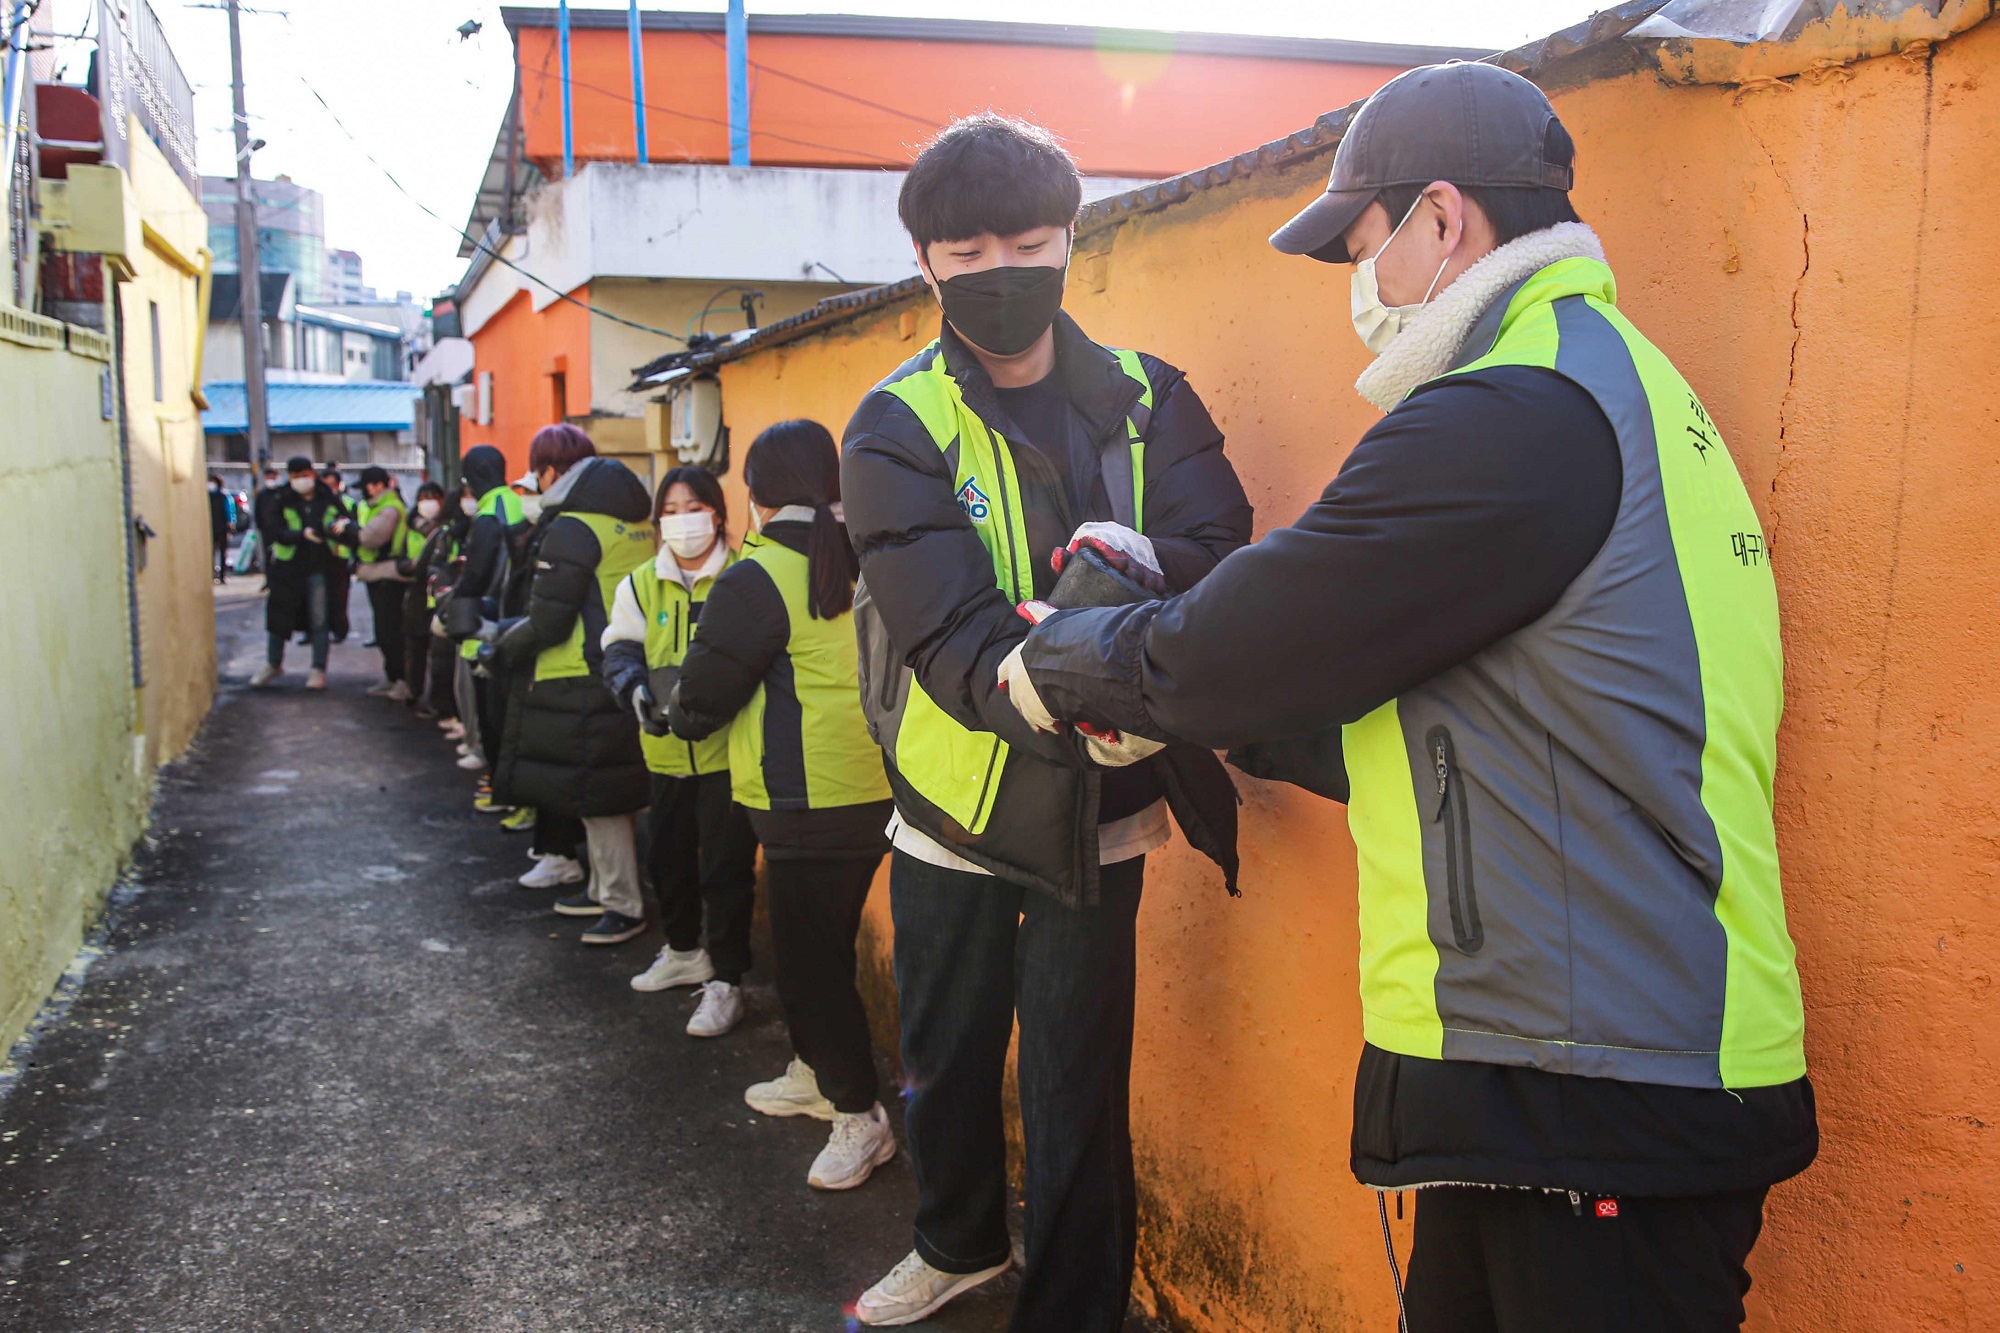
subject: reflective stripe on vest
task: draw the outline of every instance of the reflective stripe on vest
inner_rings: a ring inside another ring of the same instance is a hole
[[[555,522],[576,521],[589,528],[597,539],[601,553],[595,571],[603,614],[607,617],[618,586],[630,573],[654,559],[653,529],[650,523],[627,523],[601,513],[563,513]],[[537,681],[588,676],[591,672],[586,641],[585,615],[580,610],[565,641],[538,653],[534,677]]]
[[[881,752],[869,735],[860,704],[856,641],[851,612],[827,621],[811,617],[808,610],[809,558],[777,542],[755,535],[745,539],[740,558],[760,565],[782,596],[789,625],[787,645],[731,725],[728,761],[735,801],[747,807],[765,810],[823,809],[886,800],[890,793]]]
[[[297,556],[298,546],[294,543],[274,543],[271,547],[270,553],[273,560],[280,562],[290,561]],[[280,505],[287,529],[294,533],[303,532],[303,518],[296,509],[289,505]]]
[[[404,535],[409,530],[406,510],[400,494],[391,486],[372,501],[364,498],[358,508],[358,525],[363,528],[385,508],[394,508],[398,513],[398,526],[384,548],[361,547],[358,558],[364,563],[372,563],[386,557],[391,558],[402,548]]]
[[[633,571],[627,579],[646,624],[645,655],[648,668],[677,667],[683,664],[701,606],[713,585],[713,577],[699,579],[691,591],[679,578],[660,578],[654,568],[642,567]],[[729,728],[725,728],[699,742],[689,742],[673,736],[656,736],[641,732],[641,744],[650,771],[671,776],[689,776],[721,772],[728,768]],[[726,553],[723,566],[725,570],[739,559],[734,551]],[[665,698],[655,702],[664,708]]]
[[[1619,514],[1598,554],[1544,617],[1343,729],[1360,881],[1364,1039],[1389,1051],[1671,1085],[1745,1087],[1786,1083],[1804,1074],[1802,1002],[1780,887],[1772,811],[1782,672],[1776,593],[1756,512],[1714,424],[1677,370],[1619,313],[1610,269],[1579,257],[1540,270],[1500,303],[1497,327],[1471,339],[1456,373],[1504,364],[1549,368],[1590,393],[1615,430],[1624,472]]]
[[[913,410],[940,451],[955,465],[955,496],[992,560],[996,586],[1016,604],[1034,597],[1032,561],[1019,485],[1010,448],[964,401],[956,382],[947,374],[938,344],[932,343],[925,367],[883,387]],[[898,774],[929,801],[973,836],[983,833],[990,818],[1010,749],[995,733],[967,729],[936,704],[912,675],[908,679],[907,699],[892,747]],[[1142,389],[1134,417],[1127,422],[1131,481],[1129,525],[1144,531],[1144,443],[1140,421],[1151,413],[1153,390],[1135,351],[1115,350],[1120,369]],[[1113,497],[1121,521],[1126,521],[1124,496]]]

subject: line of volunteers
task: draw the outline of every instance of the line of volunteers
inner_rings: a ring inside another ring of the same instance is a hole
[[[645,930],[649,880],[667,942],[634,988],[700,987],[688,1034],[720,1038],[742,1021],[758,848],[791,1064],[744,1095],[758,1112],[830,1122],[807,1183],[849,1190],[897,1152],[856,979],[856,938],[871,880],[887,854],[907,1144],[919,1194],[912,1251],[852,1307],[862,1325],[909,1325],[1012,1266],[1002,1089],[1015,1024],[1026,1159],[1017,1333],[1115,1333],[1127,1318],[1138,1223],[1129,1109],[1139,914],[1147,856],[1180,832],[1237,889],[1237,795],[1222,761],[1348,804],[1359,860],[1364,1048],[1354,1083],[1353,1171],[1382,1196],[1420,1191],[1403,1322],[1409,1330],[1736,1329],[1767,1189],[1810,1164],[1818,1141],[1770,812],[1781,667],[1769,566],[1739,558],[1758,520],[1698,398],[1620,313],[1603,249],[1569,204],[1575,147],[1539,90],[1491,65],[1419,68],[1371,98],[1339,147],[1328,192],[1272,238],[1281,251],[1352,266],[1353,329],[1378,356],[1357,387],[1384,412],[1300,521],[1251,545],[1252,511],[1213,419],[1183,373],[1152,355],[1097,344],[1061,309],[1081,180],[1046,131],[989,114],[958,121],[920,153],[901,188],[900,216],[945,319],[940,337],[863,397],[840,444],[816,421],[774,424],[745,451],[742,536],[715,476],[678,466],[647,489],[571,424],[540,429],[513,486],[497,449],[468,450],[456,505],[428,486],[409,515],[384,477],[346,514],[302,461],[259,517],[271,553],[271,675],[290,632],[308,632],[322,683],[329,593],[344,542],[375,607],[389,695],[438,716],[504,827],[533,833],[526,888],[553,891],[588,945],[620,945]],[[1065,570],[1096,578],[1081,601]]]

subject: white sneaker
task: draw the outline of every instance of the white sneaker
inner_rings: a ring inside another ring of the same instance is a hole
[[[711,1038],[724,1036],[741,1021],[745,1008],[740,986],[712,979],[704,983],[700,1004],[685,1028],[690,1037]]]
[[[663,947],[653,964],[644,972],[630,979],[632,988],[644,992],[653,992],[677,987],[702,985],[714,977],[713,965],[706,950],[700,947],[686,952],[677,951],[669,947]]]
[[[580,863],[575,859],[557,854],[548,854],[539,858],[535,866],[520,876],[517,881],[522,887],[530,889],[547,889],[584,882],[585,873]]]
[[[383,696],[392,702],[407,703],[412,697],[408,684],[400,680],[393,683]]]
[[[896,1156],[897,1144],[884,1108],[878,1103],[867,1112],[855,1114],[836,1112],[828,1144],[818,1155],[809,1173],[808,1184],[814,1188],[829,1191],[853,1189],[866,1182],[876,1167]]]
[[[440,721],[440,726],[445,738],[450,741],[462,741],[466,733],[463,723],[457,719],[448,719]]]
[[[251,688],[260,689],[268,687],[282,677],[283,671],[281,667],[271,664],[266,664],[255,673],[249,683]]]
[[[830,1101],[820,1094],[813,1070],[796,1056],[778,1079],[752,1085],[744,1094],[745,1103],[761,1114],[774,1117],[807,1116],[824,1121],[832,1121],[837,1114]]]
[[[470,754],[474,752],[474,747],[467,741],[461,740],[455,747],[455,752],[462,757]]]
[[[914,1250],[901,1263],[860,1297],[854,1308],[856,1319],[865,1326],[902,1326],[920,1322],[958,1296],[1008,1271],[1009,1262],[971,1274],[948,1274],[931,1266]]]
[[[459,768],[468,771],[477,771],[486,767],[485,757],[478,750],[473,750],[456,761]]]
[[[383,681],[366,689],[365,695],[371,697],[387,697],[394,687],[391,682]]]
[[[314,691],[324,691],[328,687],[326,671],[315,667],[309,671],[305,688]]]

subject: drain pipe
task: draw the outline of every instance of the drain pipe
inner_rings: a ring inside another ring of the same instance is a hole
[[[726,21],[726,44],[730,165],[734,167],[750,166],[749,99],[747,69],[747,18],[745,0],[729,0]]]
[[[635,125],[636,161],[643,165],[649,160],[646,126],[646,103],[640,14],[638,0],[630,0],[628,22]]]
[[[560,81],[563,145],[563,176],[567,181],[574,173],[570,17],[568,0],[559,0],[557,25],[560,60]]]
[[[0,162],[0,205],[0,218],[5,218],[8,238],[7,247],[11,261],[15,228],[12,212],[17,154],[19,150],[23,98],[27,75],[24,65],[28,23],[36,8],[35,0],[18,0],[5,9],[7,52],[4,70],[4,87],[0,89],[0,102],[5,114],[4,157]],[[15,281],[10,280],[6,292],[0,295],[0,304],[12,304],[17,296]],[[10,276],[18,271],[19,263],[9,262]],[[32,196],[33,186],[31,181],[27,193]]]

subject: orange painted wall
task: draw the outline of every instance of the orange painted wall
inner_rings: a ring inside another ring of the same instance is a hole
[[[1627,312],[1677,361],[1722,427],[1770,534],[1789,664],[1777,794],[1781,855],[1808,1010],[1808,1050],[1826,1142],[1818,1165],[1773,1193],[1750,1300],[1752,1329],[1831,1333],[2000,1328],[1993,1283],[2000,1266],[2000,1049],[1989,941],[2000,929],[2000,557],[1992,516],[2000,511],[2000,252],[1990,225],[2000,208],[1990,128],[2000,121],[2000,23],[1990,22],[1937,48],[1745,87],[1673,86],[1643,74],[1558,93],[1555,104],[1580,144],[1578,206],[1606,240]],[[1393,1327],[1394,1313],[1373,1203],[1347,1171],[1347,1133],[1358,1032],[1353,853],[1339,806],[1242,777],[1245,897],[1227,900],[1212,869],[1178,843],[1153,859],[1143,913],[1133,1118],[1142,1172],[1141,1296],[1191,1329],[1281,1331]],[[1267,532],[1309,503],[1375,415],[1348,387],[1367,357],[1348,327],[1346,271],[1275,255],[1263,237],[1322,186],[1323,160],[1229,186],[1082,238],[1068,306],[1102,340],[1150,348],[1185,368],[1214,409]],[[838,428],[865,389],[932,334],[935,316],[921,300],[724,368],[725,411],[738,440],[781,417],[812,414]],[[873,977],[889,944],[879,890],[869,922]]]
[[[493,375],[492,423],[481,426],[470,413],[461,417],[461,450],[485,443],[500,448],[507,458],[510,478],[525,469],[528,447],[535,431],[557,419],[553,373],[564,372],[564,415],[579,415],[590,411],[591,381],[590,315],[582,307],[558,300],[537,313],[525,291],[518,293],[475,333],[475,379],[490,371]],[[571,293],[581,302],[590,300],[588,283]]]
[[[1161,177],[1187,171],[1291,132],[1326,110],[1365,96],[1401,71],[1398,67],[1226,56],[1124,53],[1065,48],[755,34],[750,38],[752,161],[767,166],[906,165],[930,134],[960,115],[993,108],[1028,117],[1062,134],[1087,174]],[[653,160],[728,161],[726,72],[719,34],[645,32],[648,149]],[[628,37],[623,30],[579,29],[572,32],[572,100],[576,159],[632,161],[635,155]],[[560,64],[554,29],[521,29],[517,36],[527,156],[553,177],[561,164]],[[800,83],[787,74],[876,102],[872,108]]]

